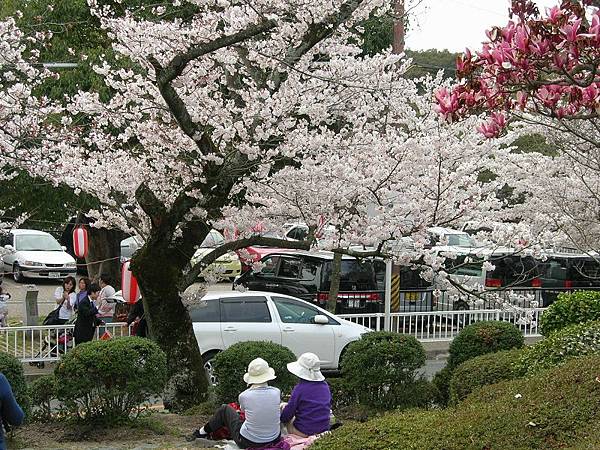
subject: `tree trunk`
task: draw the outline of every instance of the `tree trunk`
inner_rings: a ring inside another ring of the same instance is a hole
[[[122,231],[113,229],[97,228],[90,226],[88,229],[88,252],[86,259],[88,274],[89,278],[96,281],[100,275],[108,275],[112,281],[112,285],[116,290],[120,289],[121,278],[120,275],[120,243],[126,236]]]
[[[332,264],[332,271],[330,281],[330,285],[328,298],[327,305],[327,310],[333,313],[337,312],[336,311],[337,301],[339,290],[341,274],[342,253],[334,253]]]
[[[184,261],[175,249],[169,246],[169,239],[164,236],[158,237],[154,236],[132,258],[132,270],[138,281],[143,297],[144,309],[151,337],[167,355],[169,378],[163,396],[163,401],[166,408],[176,411],[181,411],[198,404],[206,400],[207,384],[202,359],[188,312],[183,303],[177,286],[182,274]]]

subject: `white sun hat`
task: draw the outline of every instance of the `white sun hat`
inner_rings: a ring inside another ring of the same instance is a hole
[[[261,358],[256,358],[250,362],[248,366],[248,370],[245,374],[243,378],[246,384],[259,384],[267,382],[276,378],[275,372],[273,368],[271,368],[265,360]]]
[[[319,360],[318,356],[313,353],[308,352],[303,354],[298,357],[298,360],[287,364],[287,367],[290,372],[302,379],[309,381],[323,381],[325,378],[320,370],[321,361]]]

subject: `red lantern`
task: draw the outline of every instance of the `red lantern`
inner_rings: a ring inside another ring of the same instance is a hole
[[[73,231],[73,245],[74,253],[77,258],[85,258],[88,252],[88,236],[87,229],[82,226],[76,226]]]
[[[123,299],[128,303],[132,304],[137,302],[140,297],[140,292],[138,284],[136,279],[132,273],[130,269],[130,261],[126,261],[122,266],[122,283],[121,283]]]

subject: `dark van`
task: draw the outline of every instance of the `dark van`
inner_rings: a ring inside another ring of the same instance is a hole
[[[600,261],[587,255],[577,254],[549,254],[545,260],[539,262],[540,279],[541,281],[543,306],[548,306],[554,302],[559,294],[563,292],[569,292],[575,290],[600,290]]]
[[[312,302],[322,307],[326,305],[330,289],[333,257],[333,253],[327,252],[284,252],[269,254],[261,259],[262,267],[258,272],[251,270],[243,274],[235,280],[234,287],[241,285],[251,290],[256,290],[282,293]],[[374,262],[371,258],[359,259],[345,255],[342,260],[340,286],[337,301],[336,313],[353,313],[380,312],[383,303],[384,292],[378,288],[378,282]]]

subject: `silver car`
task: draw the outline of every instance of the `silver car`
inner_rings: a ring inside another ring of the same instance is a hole
[[[61,279],[67,276],[76,274],[76,263],[73,257],[69,255],[54,237],[48,233],[36,230],[16,229],[2,236],[2,245],[1,249],[4,271],[12,273],[15,282],[22,282],[27,278],[52,279]]]

